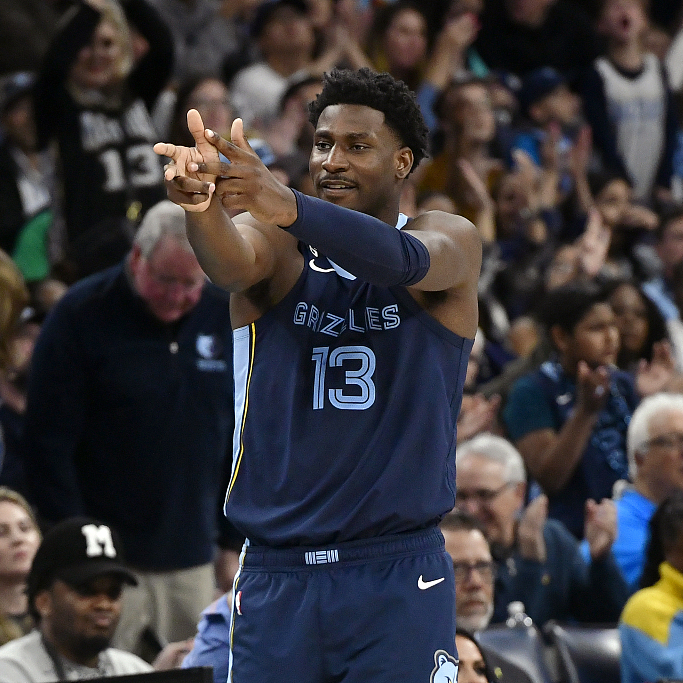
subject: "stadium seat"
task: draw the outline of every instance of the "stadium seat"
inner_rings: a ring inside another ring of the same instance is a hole
[[[476,638],[485,654],[492,651],[524,671],[528,676],[532,683],[552,683],[553,678],[546,663],[545,646],[542,635],[534,625],[528,626],[519,625],[512,627],[504,625],[494,625],[477,633]]]
[[[544,627],[544,634],[556,648],[562,677],[568,683],[620,683],[620,664],[621,646],[618,629],[614,626],[600,625],[571,625],[550,621]]]

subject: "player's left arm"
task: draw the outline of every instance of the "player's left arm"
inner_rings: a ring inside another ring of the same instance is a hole
[[[479,232],[471,222],[463,217],[439,211],[430,211],[410,221],[403,231],[419,240],[426,248],[429,254],[429,267],[424,277],[412,285],[414,289],[425,291],[444,291],[477,282],[481,266],[482,256],[482,242]]]

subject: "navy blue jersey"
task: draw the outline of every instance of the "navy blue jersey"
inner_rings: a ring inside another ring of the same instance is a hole
[[[381,288],[347,276],[314,250],[302,247],[306,265],[297,283],[281,302],[252,324],[234,330],[235,398],[236,421],[232,473],[226,498],[225,514],[253,543],[272,546],[327,544],[416,530],[436,524],[454,506],[456,426],[468,358],[473,342],[449,331],[422,309],[404,287]]]

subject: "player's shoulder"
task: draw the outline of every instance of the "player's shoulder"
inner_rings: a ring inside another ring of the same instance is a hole
[[[429,210],[409,220],[407,227],[424,224],[429,226],[440,227],[447,229],[458,230],[478,236],[479,233],[475,225],[469,220],[461,215],[439,210]]]
[[[408,230],[419,232],[423,231],[440,234],[457,245],[460,250],[464,249],[469,256],[469,262],[482,259],[483,243],[480,232],[472,222],[463,216],[438,210],[433,210],[421,214],[410,221],[406,226]]]

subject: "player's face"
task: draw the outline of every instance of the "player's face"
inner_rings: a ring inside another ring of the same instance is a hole
[[[507,482],[503,465],[476,453],[472,453],[458,462],[456,473],[456,507],[472,515],[483,525],[487,540],[491,543],[498,543],[508,548],[514,540],[515,516],[523,505],[525,486],[519,483],[513,484]]]
[[[445,548],[451,557],[453,562],[455,577],[456,607],[456,617],[458,626],[473,632],[487,627],[493,613],[493,595],[494,583],[492,558],[488,543],[481,532],[477,530],[458,530],[442,529],[445,541]]]
[[[119,619],[121,606],[122,580],[116,576],[106,574],[93,579],[77,589],[73,588],[60,580],[56,580],[50,590],[37,595],[36,602],[46,630],[60,652],[79,662],[84,663],[108,647]]]
[[[457,634],[455,638],[455,642],[458,653],[459,660],[458,675],[458,683],[488,683],[486,672],[486,666],[481,652],[475,643],[468,638]]]
[[[561,354],[564,366],[569,368],[573,367],[580,361],[584,361],[592,368],[614,364],[618,355],[620,340],[616,317],[609,303],[597,303],[591,307],[584,317],[577,323],[571,334],[561,331],[555,339]]]
[[[130,264],[136,290],[145,301],[153,315],[166,324],[175,322],[189,312],[200,300],[206,277],[193,253],[186,250],[176,239],[167,236],[160,239],[149,258],[145,258],[136,246],[133,251]]]
[[[342,104],[326,107],[319,118],[309,163],[309,167],[316,195],[320,198],[341,206],[363,212],[389,222],[396,220],[392,215],[398,203],[402,180],[406,177],[412,164],[412,153],[408,148],[402,147],[396,135],[385,122],[383,113],[367,106]]]
[[[28,574],[35,554],[40,543],[40,536],[38,530],[30,516],[23,507],[11,501],[5,500],[0,503],[0,578],[4,581],[15,581],[20,582],[26,579]]]

